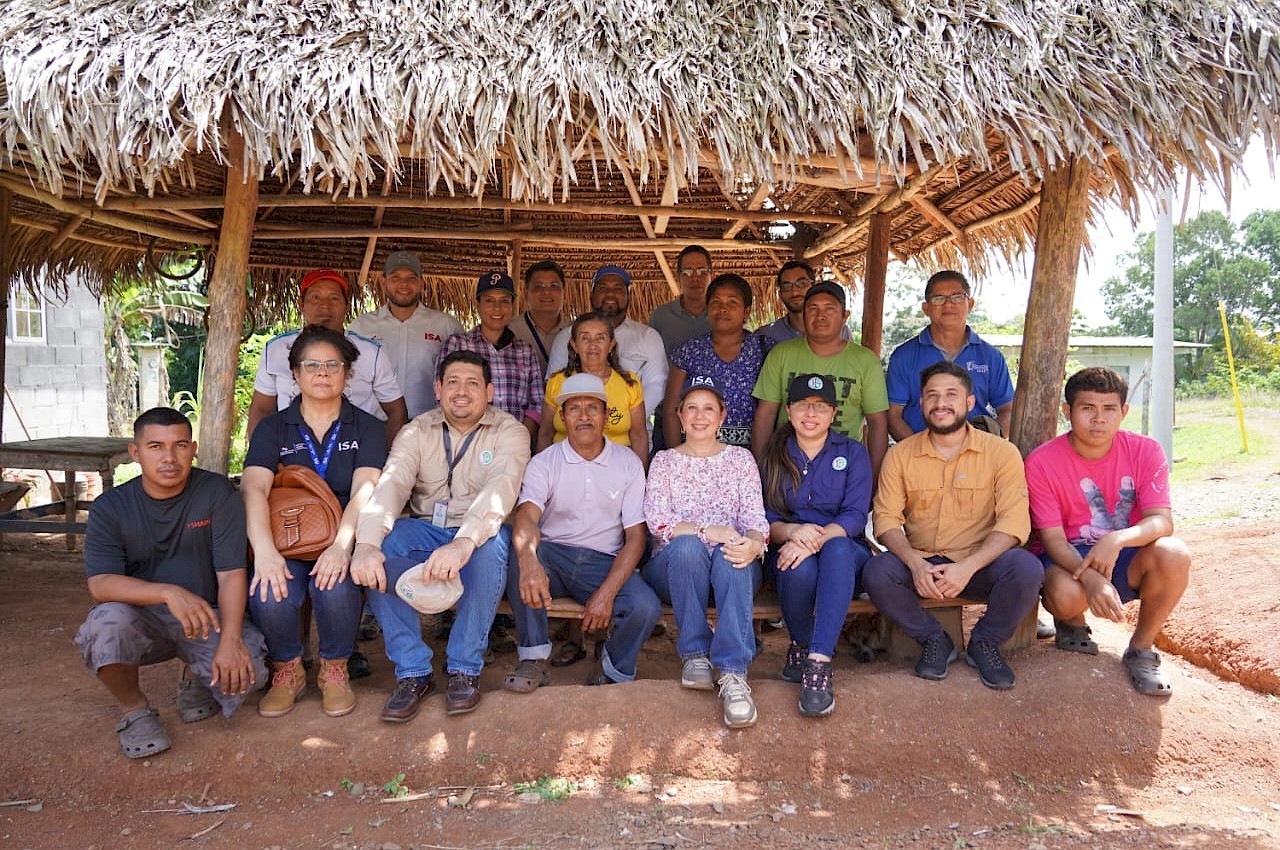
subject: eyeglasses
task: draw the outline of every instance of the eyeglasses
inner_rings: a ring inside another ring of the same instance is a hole
[[[808,278],[802,278],[797,280],[789,282],[781,282],[778,287],[781,292],[785,292],[799,289],[806,290],[814,285],[815,281]]]
[[[322,361],[311,359],[301,361],[299,365],[303,372],[310,375],[318,374],[322,371],[327,374],[335,373],[344,370],[348,364],[339,360],[330,360]]]
[[[791,408],[800,413],[820,413],[829,412],[835,408],[825,402],[795,402],[790,405]]]
[[[559,291],[564,288],[562,283],[555,281],[557,282],[543,283],[536,283],[529,286],[530,290],[535,292],[552,291]]]
[[[969,299],[969,294],[962,292],[959,292],[948,295],[934,295],[927,298],[926,301],[934,306],[942,306],[948,303],[958,305],[965,302]]]
[[[705,268],[691,268],[681,269],[679,273],[683,278],[691,278],[695,276],[711,275],[711,269],[707,267]]]

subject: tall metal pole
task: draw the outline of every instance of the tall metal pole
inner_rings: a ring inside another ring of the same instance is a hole
[[[1161,193],[1157,203],[1157,221],[1155,239],[1153,335],[1152,367],[1149,397],[1151,408],[1151,435],[1160,443],[1168,460],[1173,461],[1174,388],[1173,309],[1173,258],[1174,250],[1172,216],[1173,194],[1169,188]]]

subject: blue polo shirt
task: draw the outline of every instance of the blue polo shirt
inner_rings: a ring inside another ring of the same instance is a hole
[[[934,343],[930,328],[926,327],[919,335],[899,345],[890,356],[886,379],[889,403],[904,405],[903,419],[914,432],[924,431],[925,425],[920,405],[920,373],[927,367],[944,359],[945,355]],[[1014,387],[1003,355],[966,326],[967,342],[953,361],[967,369],[972,380],[975,405],[970,414],[970,419],[983,415],[995,416],[997,409],[1013,400]]]
[[[800,448],[793,435],[787,442],[788,455],[802,473],[799,487],[793,491],[789,478],[784,475],[783,490],[790,516],[772,510],[766,502],[766,517],[769,522],[788,522],[811,523],[824,526],[830,523],[838,523],[851,538],[861,538],[865,529],[871,499],[872,477],[869,455],[861,444],[833,430],[829,432],[826,444],[811,461]]]
[[[304,422],[300,411],[301,397],[295,397],[287,408],[261,420],[251,438],[244,465],[263,467],[275,472],[279,465],[302,465],[314,470],[315,466],[302,435],[304,430],[311,436],[317,455],[322,459],[334,428],[340,429],[324,478],[344,510],[349,500],[353,473],[357,468],[366,467],[381,469],[386,461],[388,451],[384,423],[344,399],[338,418],[326,433],[317,437]]]

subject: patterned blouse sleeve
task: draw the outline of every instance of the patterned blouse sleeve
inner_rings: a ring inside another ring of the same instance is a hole
[[[671,500],[671,470],[669,460],[670,450],[657,452],[652,460],[645,492],[644,505],[644,513],[650,532],[664,542],[669,542],[672,530],[677,521]]]
[[[761,481],[758,468],[750,452],[740,447],[729,447],[735,451],[736,477],[739,484],[739,502],[738,531],[745,534],[749,530],[759,531],[767,540],[769,536],[769,523],[766,517],[763,502]]]

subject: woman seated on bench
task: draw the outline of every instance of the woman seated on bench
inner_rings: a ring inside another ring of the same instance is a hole
[[[787,682],[800,683],[799,712],[807,716],[827,716],[834,708],[831,659],[862,567],[871,556],[863,535],[870,504],[873,477],[868,454],[861,444],[830,429],[836,413],[834,387],[829,379],[812,373],[793,377],[787,395],[788,421],[772,433],[762,463],[766,511],[772,540],[779,545],[773,558],[778,598],[791,640],[781,677]]]
[[[700,374],[686,380],[676,411],[686,440],[678,447],[658,452],[651,463],[645,501],[645,517],[654,541],[654,555],[642,574],[663,600],[672,606],[679,631],[677,650],[684,662],[680,684],[693,689],[712,690],[718,681],[725,725],[732,728],[750,726],[756,722],[756,708],[745,676],[756,651],[752,625],[753,599],[761,580],[761,559],[766,549],[768,524],[764,514],[758,469],[749,450],[717,442],[717,432],[727,417],[723,396],[714,379]],[[706,613],[714,595],[718,623],[713,631]]]

